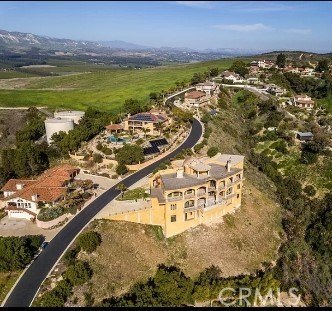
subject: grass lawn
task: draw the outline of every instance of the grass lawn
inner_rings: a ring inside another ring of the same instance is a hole
[[[22,272],[23,271],[19,271],[15,272],[0,272],[0,304],[4,300],[7,294],[10,290]]]
[[[147,195],[144,188],[139,187],[139,188],[134,189],[130,190],[127,190],[124,194],[122,198],[121,195],[118,199],[119,201],[132,200],[140,199]]]
[[[121,107],[126,99],[132,98],[136,98],[140,100],[148,100],[148,97],[151,92],[159,92],[175,86],[175,81],[189,81],[195,72],[201,72],[205,71],[209,68],[217,67],[221,69],[227,69],[232,63],[233,59],[222,59],[222,60],[166,67],[160,67],[137,70],[112,69],[76,75],[57,77],[48,77],[28,79],[21,81],[18,87],[16,81],[9,80],[5,83],[1,83],[0,98],[0,106],[14,107],[25,106],[47,106],[54,109],[59,108],[86,109],[90,106],[101,109],[115,112],[120,111]]]

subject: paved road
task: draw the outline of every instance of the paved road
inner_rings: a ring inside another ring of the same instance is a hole
[[[120,193],[114,185],[108,190],[86,207],[74,218],[53,238],[48,246],[41,253],[26,271],[13,290],[4,304],[5,307],[29,307],[40,286],[57,261],[76,236],[84,227],[88,223],[92,220],[95,215],[99,212]],[[199,139],[202,133],[202,127],[199,121],[194,119],[190,135],[184,143],[166,157],[135,173],[121,181],[128,187],[153,171],[165,159],[173,157],[183,149],[193,147]]]

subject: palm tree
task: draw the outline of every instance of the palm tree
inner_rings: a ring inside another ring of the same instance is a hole
[[[156,123],[156,128],[159,132],[159,138],[161,135],[161,130],[163,126],[161,122],[159,120],[157,124]]]
[[[146,135],[149,131],[150,133],[150,129],[143,127],[142,130],[144,133],[144,138],[146,139],[147,138]]]
[[[113,136],[115,139],[115,140],[116,146],[118,141],[119,135],[116,131],[113,135]]]
[[[117,190],[121,191],[121,197],[123,198],[124,193],[127,189],[127,188],[123,183],[119,183],[116,187],[116,191]]]

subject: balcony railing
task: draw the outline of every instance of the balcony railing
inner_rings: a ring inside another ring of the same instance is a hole
[[[198,191],[197,194],[197,196],[202,196],[207,194],[207,192],[205,191]]]
[[[188,193],[190,194],[185,194],[184,197],[185,199],[194,198],[195,197],[195,193]]]
[[[222,190],[226,188],[226,185],[219,185],[218,190]]]
[[[178,201],[179,200],[183,200],[183,196],[178,196],[174,197],[168,197],[167,200],[169,202]]]

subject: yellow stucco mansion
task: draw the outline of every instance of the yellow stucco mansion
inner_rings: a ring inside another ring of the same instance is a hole
[[[170,237],[203,223],[222,218],[222,216],[235,210],[241,206],[241,197],[242,189],[244,157],[239,155],[218,154],[214,157],[190,158],[177,165],[173,163],[172,168],[160,171],[150,177],[151,205],[147,208],[111,214],[109,219],[130,221],[139,223],[157,225],[161,226],[166,237]]]

